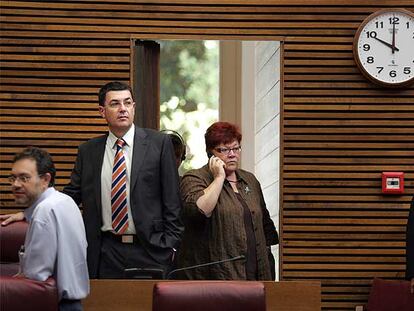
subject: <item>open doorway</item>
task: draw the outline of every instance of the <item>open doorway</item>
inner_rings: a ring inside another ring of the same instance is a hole
[[[216,120],[232,122],[239,125],[243,136],[242,143],[241,168],[254,173],[261,185],[266,204],[271,216],[279,231],[280,181],[280,116],[282,64],[283,44],[277,41],[240,41],[220,40],[218,44],[216,65],[217,71],[216,95],[212,96],[217,104],[217,111],[211,114],[215,118],[207,122],[202,119],[194,118],[194,138],[198,146],[193,148],[200,152],[200,162],[194,163],[194,168],[198,168],[207,163],[207,158],[205,154],[204,135],[206,128]],[[179,110],[185,111],[183,106],[189,105],[186,109],[190,109],[197,101],[192,100],[180,101],[178,96],[162,94],[160,89],[155,95],[147,97],[147,110],[151,110],[151,99],[156,98],[160,100],[152,105],[152,109],[158,108],[158,117],[155,128],[175,130],[184,135],[189,145],[190,143],[184,129],[179,126],[177,120],[187,120]],[[166,67],[170,64],[162,65],[160,60],[156,71],[145,70],[148,58],[143,57],[142,66],[144,72],[141,76],[143,90],[150,89],[153,83],[148,83],[147,72],[159,75],[159,83],[163,84],[162,80],[169,76],[162,73],[162,67]],[[212,72],[211,64],[193,73],[197,60],[189,57],[192,53],[175,50],[172,55],[190,58],[189,66],[181,70],[188,71],[192,74],[201,74],[204,78]],[[273,246],[271,252],[279,259],[279,246]],[[168,111],[170,117],[164,118],[162,110]],[[208,41],[197,40],[199,47]],[[144,116],[144,122],[156,114],[149,115],[149,117]],[[179,81],[182,87],[184,83],[176,77],[174,82]],[[278,271],[279,262],[276,262],[276,272]],[[167,44],[177,40],[166,40]],[[185,164],[181,170],[187,171]],[[201,98],[200,103],[207,101]],[[210,96],[206,93],[202,98]],[[204,111],[206,106],[200,105]],[[205,112],[202,117],[209,114]],[[276,279],[280,276],[276,273]]]

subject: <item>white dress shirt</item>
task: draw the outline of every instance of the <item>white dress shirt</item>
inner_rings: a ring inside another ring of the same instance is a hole
[[[116,143],[118,139],[112,132],[109,132],[106,143],[101,175],[101,189],[102,217],[103,225],[101,228],[102,231],[113,231],[112,224],[111,196],[112,173],[114,158],[117,150]],[[123,148],[126,164],[126,179],[127,185],[126,189],[127,195],[128,223],[128,228],[124,234],[135,234],[136,232],[134,223],[132,217],[130,202],[130,189],[131,171],[135,128],[133,124],[131,127],[122,138],[126,143]]]
[[[70,299],[75,300],[85,298],[89,293],[89,278],[86,258],[87,244],[84,225],[79,208],[71,198],[51,187],[44,191],[39,198],[32,206],[25,210],[25,216],[30,225],[26,234],[24,251],[20,256],[21,272],[28,278],[40,281],[44,281],[51,276],[55,278],[60,299]]]

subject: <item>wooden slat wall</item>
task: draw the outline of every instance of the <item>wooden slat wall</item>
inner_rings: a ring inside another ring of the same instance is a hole
[[[366,303],[372,277],[402,278],[404,269],[404,233],[409,201],[414,187],[414,87],[403,90],[385,90],[368,83],[358,71],[352,57],[352,38],[360,22],[371,13],[384,7],[404,7],[414,12],[413,0],[339,0],[311,1],[263,0],[259,1],[213,0],[139,1],[73,0],[69,1],[1,1],[1,93],[1,142],[0,159],[1,207],[5,209],[14,207],[6,180],[14,153],[29,144],[43,146],[53,154],[58,170],[58,189],[67,182],[78,144],[105,131],[105,126],[97,112],[97,90],[102,84],[110,80],[130,81],[130,38],[167,39],[203,39],[284,40],[284,73],[282,106],[281,231],[283,239],[281,249],[281,278],[285,280],[322,280],[322,305],[324,310],[352,310],[356,304]],[[404,171],[406,175],[406,194],[401,196],[383,196],[380,192],[380,175],[381,171]]]
[[[373,277],[396,279],[404,277],[405,263],[405,228],[409,203],[414,187],[414,96],[413,86],[407,90],[384,90],[366,81],[355,66],[352,53],[352,41],[355,30],[353,20],[357,21],[356,26],[367,14],[363,14],[364,8],[346,7],[354,13],[338,14],[335,23],[339,29],[330,29],[325,36],[316,35],[287,37],[285,42],[284,77],[282,164],[282,230],[283,234],[281,274],[284,280],[317,279],[322,281],[322,293],[323,310],[352,310],[357,305],[365,304]],[[402,171],[406,173],[406,195],[381,195],[381,171]]]

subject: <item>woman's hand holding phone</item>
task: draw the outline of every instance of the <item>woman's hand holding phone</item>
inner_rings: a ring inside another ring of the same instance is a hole
[[[225,177],[225,163],[219,158],[213,155],[212,155],[209,160],[209,166],[210,170],[215,178],[218,177]]]

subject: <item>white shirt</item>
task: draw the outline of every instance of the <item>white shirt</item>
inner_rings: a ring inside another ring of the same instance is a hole
[[[112,224],[111,197],[112,172],[114,159],[117,150],[116,141],[119,139],[110,131],[105,146],[105,151],[101,173],[101,189],[102,217],[103,225],[101,228],[102,231],[113,231]],[[126,143],[123,148],[126,164],[126,179],[127,185],[126,189],[127,195],[128,221],[128,228],[124,234],[135,234],[136,232],[134,223],[132,217],[130,202],[130,189],[131,171],[135,128],[133,123],[131,127],[122,138]]]
[[[57,191],[53,188],[48,188],[31,207],[25,210],[25,216],[29,224],[25,240],[25,248],[20,257],[21,272],[28,278],[40,281],[44,281],[51,276],[55,278],[60,299],[84,299],[89,293],[89,278],[86,258],[87,244],[84,225],[79,208],[73,200],[67,195]]]

